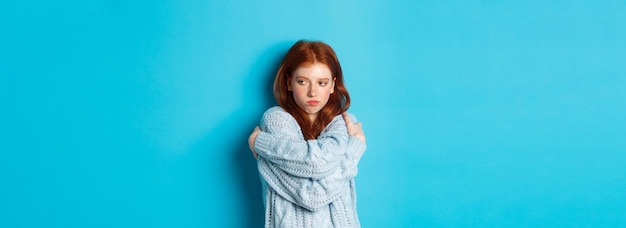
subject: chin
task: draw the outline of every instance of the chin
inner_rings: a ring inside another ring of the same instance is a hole
[[[322,110],[320,109],[305,109],[305,112],[308,114],[315,114],[320,112]]]

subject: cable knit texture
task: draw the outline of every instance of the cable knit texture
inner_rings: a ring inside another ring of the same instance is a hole
[[[255,141],[255,149],[258,154],[258,167],[263,188],[265,211],[265,227],[360,227],[356,209],[356,196],[354,178],[357,173],[357,164],[366,148],[365,143],[357,138],[348,134],[344,119],[341,115],[336,116],[316,140],[305,140],[297,121],[288,113],[278,106],[268,109],[264,114],[260,126],[261,130]],[[351,121],[356,122],[356,118],[349,114]]]

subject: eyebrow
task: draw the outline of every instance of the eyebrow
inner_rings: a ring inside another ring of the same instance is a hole
[[[310,80],[310,78],[308,76],[298,75],[294,77],[296,78],[294,79],[305,79]],[[331,80],[333,79],[327,78],[320,78],[317,80]]]

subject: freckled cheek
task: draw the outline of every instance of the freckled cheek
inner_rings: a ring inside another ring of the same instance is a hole
[[[329,96],[331,91],[331,89],[329,88],[325,88],[323,89],[323,93],[325,96]]]
[[[308,91],[305,89],[298,88],[300,89],[296,89],[293,91],[294,97],[296,101],[301,103],[305,102],[308,98]]]

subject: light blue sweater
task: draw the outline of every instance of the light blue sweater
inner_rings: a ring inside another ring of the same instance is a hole
[[[316,140],[305,140],[298,124],[292,116],[279,107],[272,107],[264,113],[260,126],[261,130],[255,141],[255,149],[258,154],[258,167],[261,177],[265,202],[265,227],[360,227],[359,221],[356,210],[356,198],[354,178],[357,173],[357,164],[366,147],[364,142],[353,136],[348,135],[346,126],[343,117],[339,115],[327,126]],[[356,122],[354,116],[350,115],[351,121]]]

